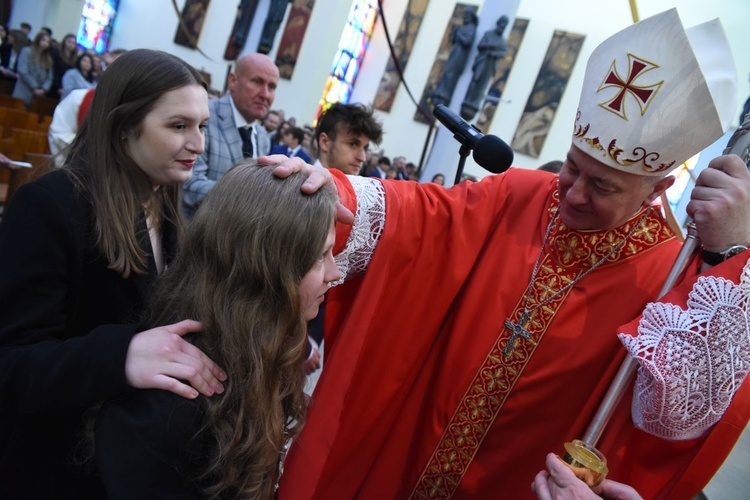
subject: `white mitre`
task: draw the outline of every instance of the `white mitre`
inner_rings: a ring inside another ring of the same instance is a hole
[[[737,79],[735,65],[725,33],[718,19],[685,30],[674,8],[630,26],[604,41],[594,50],[588,62],[573,134],[573,144],[595,159],[618,170],[639,175],[663,176],[720,138],[728,128],[737,109]]]

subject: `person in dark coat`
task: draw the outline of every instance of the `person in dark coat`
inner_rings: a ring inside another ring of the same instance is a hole
[[[208,118],[207,95],[202,77],[190,66],[174,56],[151,50],[134,50],[117,60],[102,79],[102,91],[96,94],[88,117],[74,140],[64,166],[17,190],[0,225],[0,492],[0,498],[88,499],[105,497],[100,480],[81,465],[75,450],[82,437],[86,411],[96,402],[128,393],[135,388],[162,389],[189,399],[224,391],[220,381],[227,376],[199,350],[180,337],[202,329],[198,322],[188,320],[148,329],[137,325],[156,276],[172,261],[182,230],[179,186],[190,176],[191,166],[204,147],[203,129]]]

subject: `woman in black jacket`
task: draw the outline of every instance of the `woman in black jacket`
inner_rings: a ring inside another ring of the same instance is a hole
[[[197,71],[174,56],[151,50],[134,50],[119,58],[104,75],[88,116],[71,147],[65,166],[19,189],[0,224],[0,480],[0,498],[103,498],[101,481],[76,464],[75,448],[80,438],[85,409],[97,401],[125,394],[133,388],[166,389],[188,399],[223,391],[224,372],[180,335],[200,330],[201,324],[190,320],[148,330],[135,324],[147,302],[154,278],[172,261],[182,229],[179,204],[181,185],[190,175],[194,159],[204,151],[203,129],[208,118],[206,87]]]

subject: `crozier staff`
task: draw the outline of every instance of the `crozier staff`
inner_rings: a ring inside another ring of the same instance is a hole
[[[670,171],[721,136],[735,113],[736,84],[728,42],[717,21],[690,29],[703,42],[691,43],[674,9],[638,23],[602,42],[589,59],[570,148],[559,176],[520,168],[447,190],[438,186],[345,177],[329,170],[342,198],[357,214],[345,249],[336,257],[349,281],[329,292],[326,346],[330,350],[305,430],[292,447],[279,498],[453,498],[490,497],[501,491],[510,498],[530,498],[530,484],[548,452],[582,433],[624,355],[615,329],[636,317],[657,293],[680,245],[652,203],[673,181]],[[613,480],[629,484],[647,498],[690,496],[707,481],[702,471],[715,470],[728,450],[713,439],[719,428],[709,425],[686,433],[676,424],[668,442],[662,433],[633,421],[628,397],[618,408],[599,448],[608,458]],[[706,249],[713,250],[750,242],[750,223],[746,200],[750,198],[750,175],[746,171],[731,188],[721,182],[696,219]],[[681,409],[665,403],[657,410],[677,420]],[[302,168],[324,175],[291,159],[278,173]],[[686,369],[692,361],[679,350],[673,364]],[[733,403],[726,408],[725,419],[748,410]],[[719,217],[730,219],[739,230],[717,223]],[[614,77],[633,71],[628,84]],[[634,94],[625,87],[632,84],[646,90]],[[616,69],[611,86],[600,85]]]

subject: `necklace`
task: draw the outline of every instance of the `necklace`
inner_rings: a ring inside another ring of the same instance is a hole
[[[639,220],[630,230],[621,241],[612,247],[608,253],[568,284],[532,308],[529,308],[529,302],[536,278],[549,237],[558,219],[559,211],[559,206],[553,216],[547,228],[540,251],[535,262],[529,284],[526,290],[524,301],[524,308],[516,322],[512,322],[510,317],[505,320],[504,325],[511,333],[503,350],[505,357],[511,355],[519,336],[535,345],[531,333],[524,327],[534,312],[549,303],[557,297],[570,289],[609,259],[616,251],[620,249],[629,238],[643,223],[651,211],[651,206],[647,209]]]
[[[284,435],[284,444],[279,452],[279,457],[277,469],[277,476],[276,481],[274,485],[274,492],[277,492],[279,488],[281,478],[283,474],[284,470],[284,466],[286,457],[292,441],[289,437],[288,429],[285,426]]]

